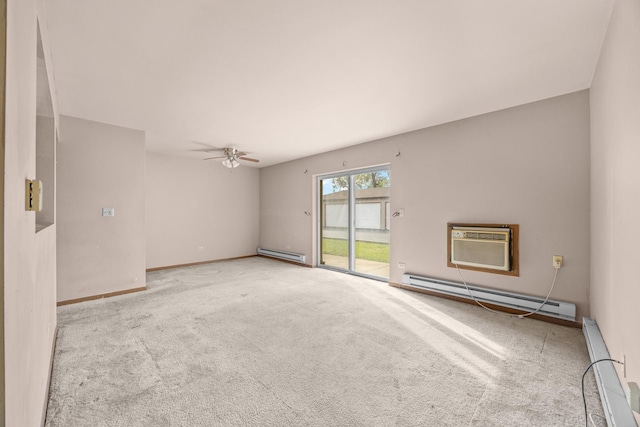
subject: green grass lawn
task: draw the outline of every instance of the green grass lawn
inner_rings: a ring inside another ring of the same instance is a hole
[[[368,242],[360,241],[356,241],[356,258],[361,259],[389,263],[389,244]],[[348,244],[347,240],[327,238],[323,238],[322,249],[323,253],[330,255],[343,256],[348,256]]]

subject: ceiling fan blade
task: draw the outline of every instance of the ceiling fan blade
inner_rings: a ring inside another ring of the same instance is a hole
[[[239,159],[247,161],[254,162],[258,163],[260,161],[257,159],[255,159],[247,157],[239,157]]]
[[[203,160],[221,159],[227,158],[226,157],[226,156],[218,156],[214,157],[204,158]]]
[[[222,149],[208,148],[206,149],[191,149],[187,151],[192,152],[201,152],[199,153],[206,152],[204,153],[213,152],[220,152],[224,151]]]

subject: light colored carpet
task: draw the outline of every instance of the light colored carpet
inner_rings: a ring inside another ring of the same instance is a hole
[[[252,258],[148,273],[148,291],[59,308],[59,328],[46,426],[530,426],[575,426],[584,424],[580,378],[589,361],[582,331],[530,319],[508,318],[477,307],[393,288],[387,284],[321,269],[309,269],[262,258]],[[592,375],[588,377],[588,403],[594,412],[602,413]]]

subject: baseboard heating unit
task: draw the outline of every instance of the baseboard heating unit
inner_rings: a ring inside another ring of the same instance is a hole
[[[470,296],[469,292],[463,283],[454,282],[409,274],[403,274],[403,285],[412,288],[420,289],[471,300],[475,299],[483,303],[488,303],[510,308],[529,312],[537,310],[544,301],[544,298],[496,290],[470,285],[468,287],[473,297]],[[558,301],[549,300],[535,313],[552,317],[570,321],[575,321],[576,311],[576,304]]]
[[[604,361],[593,365],[593,369],[608,427],[637,426],[634,416],[628,403],[626,396],[612,362],[608,361]],[[585,317],[583,320],[583,331],[591,361],[611,358],[608,350],[595,320]]]
[[[258,248],[256,252],[260,255],[283,260],[296,262],[301,263],[305,263],[305,259],[306,259],[305,255],[290,252],[275,250],[260,248]]]

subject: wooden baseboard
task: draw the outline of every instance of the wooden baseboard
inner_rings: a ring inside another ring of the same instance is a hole
[[[395,287],[432,296],[443,298],[473,305],[477,305],[477,303],[473,300],[431,291],[423,289],[419,289],[402,284],[389,282],[389,285]],[[582,328],[582,322],[565,320],[538,314],[533,314],[526,317],[568,327]],[[482,304],[493,310],[494,310],[510,314],[524,314],[527,312],[485,302]]]
[[[150,272],[171,269],[187,267],[220,262],[250,258],[258,256],[259,255],[247,255],[245,256],[234,257],[228,258],[220,259],[204,261],[197,262],[165,266],[149,268],[146,269],[146,272]]]
[[[146,269],[146,272],[158,271],[171,269],[187,267],[220,262],[251,258],[258,257],[288,263],[295,265],[309,268],[313,268],[313,266],[309,264],[304,264],[293,261],[286,260],[255,254],[257,255],[250,255],[228,258],[189,263],[173,265],[159,267],[155,267]]]
[[[46,421],[48,406],[50,385],[53,371],[53,367],[54,361],[55,351],[57,343],[58,325],[56,324],[51,345],[50,361],[46,387],[46,392],[44,401],[43,405],[41,421],[41,427],[44,427]]]
[[[61,306],[83,302],[88,301],[106,298],[132,293],[144,291],[148,288],[144,287],[134,288],[125,290],[102,294],[84,297],[70,300],[60,301],[57,304],[57,306]]]

